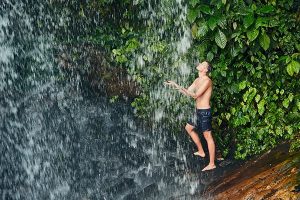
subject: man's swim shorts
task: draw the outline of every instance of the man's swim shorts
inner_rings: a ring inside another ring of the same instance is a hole
[[[209,108],[207,109],[196,109],[196,111],[194,114],[194,115],[187,123],[195,127],[196,131],[201,132],[201,133],[205,131],[211,131],[212,127],[212,123],[211,125],[212,120],[211,109]]]

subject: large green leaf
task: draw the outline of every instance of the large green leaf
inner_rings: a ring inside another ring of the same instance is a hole
[[[225,48],[227,41],[225,34],[220,30],[219,29],[215,36],[215,41],[218,46],[223,49]]]
[[[116,56],[116,61],[120,63],[124,63],[128,61],[127,57],[124,55],[119,55],[121,56]]]
[[[265,17],[258,17],[256,20],[255,24],[255,28],[264,27],[268,27],[269,19],[271,18]]]
[[[256,95],[257,91],[256,88],[250,88],[249,91],[250,92],[248,97],[247,100],[248,103],[251,102]]]
[[[195,38],[196,38],[198,34],[197,31],[198,33],[198,28],[196,24],[193,24],[192,29],[191,27],[192,37]]]
[[[240,91],[246,88],[247,84],[247,81],[243,81],[239,83],[238,87]]]
[[[240,50],[241,49],[235,46],[233,46],[230,48],[230,52],[232,57],[236,57],[238,54]]]
[[[219,20],[218,17],[214,16],[210,17],[210,18],[207,23],[210,29],[213,30],[214,30],[217,25]]]
[[[294,98],[294,96],[291,92],[288,97],[289,101],[292,102]]]
[[[245,34],[247,34],[247,38],[251,41],[254,41],[257,37],[259,33],[259,30],[255,29],[253,29],[249,31]]]
[[[199,1],[200,0],[190,0],[189,2],[192,7],[195,7],[196,5]]]
[[[289,102],[290,103],[288,98],[284,99],[284,101],[282,103],[282,105],[286,108],[290,107],[289,106]]]
[[[294,60],[293,60],[288,64],[287,69],[287,71],[290,76],[293,76],[294,72],[296,74],[298,74],[300,70],[300,63]]]
[[[199,25],[198,30],[198,37],[202,37],[206,35],[206,34],[209,30],[209,29],[206,23],[201,23],[201,25]]]
[[[187,14],[187,18],[190,23],[193,23],[198,16],[199,12],[198,9],[194,8],[190,9],[189,9]]]
[[[257,8],[257,13],[262,14],[270,13],[274,11],[274,7],[271,5],[267,5],[263,6],[258,9]]]
[[[290,76],[293,76],[294,72],[290,63],[287,67],[287,71]]]
[[[251,25],[252,25],[254,21],[254,17],[252,13],[251,13],[247,15],[243,18],[243,23],[245,28],[247,28]]]
[[[202,56],[206,51],[208,46],[206,42],[202,43],[201,44],[197,46],[197,50],[198,50],[200,56]]]
[[[135,38],[131,39],[126,42],[127,47],[126,45],[125,51],[128,52],[132,52],[137,49],[140,45],[139,41]]]
[[[208,51],[207,58],[209,62],[213,60],[214,56],[214,54],[210,51],[209,53]]]
[[[258,106],[258,112],[261,116],[264,112],[265,110],[264,104],[265,106],[265,100],[263,99],[258,103],[257,108]]]
[[[269,48],[270,44],[270,39],[266,33],[265,32],[261,34],[259,40],[260,45],[265,51]]]
[[[255,101],[258,103],[261,98],[261,97],[258,93],[255,98]]]
[[[217,24],[223,29],[226,29],[227,27],[227,21],[225,16],[221,16],[219,19]]]
[[[211,14],[211,10],[209,6],[207,5],[200,5],[199,8],[200,11],[206,14]]]
[[[293,70],[296,74],[298,74],[300,70],[300,63],[296,61],[293,60],[291,63]]]

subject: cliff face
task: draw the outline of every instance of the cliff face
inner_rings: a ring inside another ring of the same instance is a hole
[[[129,99],[134,99],[140,93],[140,89],[137,83],[129,76],[127,71],[125,67],[119,66],[110,66],[112,65],[108,59],[109,55],[106,55],[105,51],[97,48],[91,45],[85,44],[86,45],[70,46],[64,45],[61,50],[57,54],[57,61],[62,70],[66,71],[70,76],[75,72],[81,76],[81,80],[86,83],[85,87],[89,87],[95,94],[102,96],[112,97],[117,96],[126,100]]]
[[[217,180],[211,183],[207,188],[205,193],[206,199],[223,200],[229,199],[236,200],[240,200],[245,199],[250,200],[272,199],[295,200],[300,200],[300,194],[299,188],[300,182],[300,152],[294,152],[292,153],[288,152],[289,146],[286,142],[260,156],[257,156],[246,162],[238,168],[232,169],[230,170]]]

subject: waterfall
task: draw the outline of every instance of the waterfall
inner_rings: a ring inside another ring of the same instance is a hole
[[[1,199],[55,199],[60,194],[67,194],[70,190],[69,182],[72,178],[68,172],[68,164],[76,159],[69,156],[75,156],[71,141],[76,139],[73,121],[68,121],[69,115],[67,109],[69,101],[65,101],[65,91],[68,87],[60,87],[57,81],[61,71],[56,67],[52,54],[53,36],[52,32],[45,32],[39,29],[39,23],[46,23],[48,18],[52,18],[47,12],[46,4],[39,2],[12,1],[8,0],[1,3],[0,29],[1,51],[0,61],[1,65],[0,72],[0,94],[1,123],[0,128],[1,148]],[[65,134],[71,129],[70,134]]]
[[[155,108],[153,111],[149,112],[154,122],[159,122],[152,125],[156,128],[162,127],[160,123],[165,118],[173,117],[175,121],[179,121],[186,117],[189,109],[184,109],[177,104],[177,101],[182,100],[187,102],[187,106],[192,106],[191,101],[188,100],[180,95],[172,93],[169,87],[165,87],[163,83],[166,80],[173,80],[185,87],[191,85],[191,81],[196,66],[190,64],[194,62],[193,57],[188,50],[192,44],[191,31],[186,19],[187,13],[187,6],[185,1],[178,0],[176,1],[148,1],[146,8],[140,12],[140,17],[144,22],[147,31],[141,36],[141,50],[135,54],[134,58],[131,62],[129,71],[135,76],[147,77],[146,80],[149,88],[144,88],[150,97],[149,103]],[[180,113],[178,116],[168,116],[168,111],[171,110]]]
[[[189,140],[184,133],[172,133],[166,127],[155,124],[149,128],[133,115],[134,111],[127,102],[111,103],[107,97],[94,94],[86,91],[83,74],[78,70],[63,70],[58,58],[65,48],[56,37],[61,28],[66,28],[62,34],[66,38],[73,38],[72,31],[68,30],[68,24],[72,18],[72,12],[61,13],[52,1],[4,0],[0,3],[0,147],[0,199],[7,199],[107,199],[168,199],[172,197],[197,194],[205,184],[198,181],[202,178],[189,169],[193,166],[198,166],[199,162],[191,155],[184,140]],[[139,68],[152,78],[153,74],[144,59],[158,59],[158,71],[167,77],[186,84],[191,72],[185,56],[191,44],[189,29],[185,23],[187,8],[183,1],[175,1],[149,2],[147,9],[141,11],[141,16],[150,27],[143,42],[143,51],[135,56],[130,66]],[[166,115],[166,110],[175,105],[167,94],[167,90],[159,83],[151,88],[152,103],[158,104],[152,120],[158,122]],[[156,43],[167,43],[170,54],[167,58],[162,58],[150,48]],[[164,68],[169,64],[175,67],[173,71],[168,71]],[[77,24],[83,30],[89,24]],[[73,62],[80,67],[83,62]],[[83,50],[77,52],[84,54]]]

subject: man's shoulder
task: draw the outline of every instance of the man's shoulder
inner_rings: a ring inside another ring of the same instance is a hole
[[[206,76],[204,78],[203,76],[203,81],[205,81],[206,83],[206,81],[211,83],[213,81],[209,78],[211,77]]]
[[[207,77],[207,79],[208,79],[211,84],[212,82],[212,81],[210,77]]]

